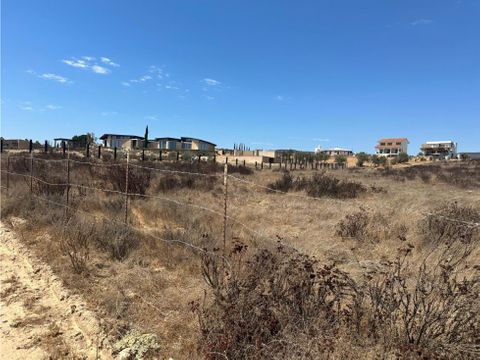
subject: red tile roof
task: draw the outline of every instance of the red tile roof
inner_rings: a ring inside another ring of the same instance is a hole
[[[381,139],[377,142],[400,142],[407,141],[408,143],[408,139],[406,138],[385,138]]]

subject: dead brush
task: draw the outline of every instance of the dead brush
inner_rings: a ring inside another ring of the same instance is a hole
[[[88,263],[91,243],[94,237],[95,231],[95,223],[86,221],[77,217],[72,217],[63,225],[61,225],[61,229],[59,233],[60,237],[60,241],[59,246],[62,253],[69,258],[71,264],[74,271],[79,274],[88,272]]]
[[[111,258],[120,261],[125,259],[133,250],[137,248],[140,242],[140,234],[135,232],[127,226],[117,223],[113,223],[106,220],[98,223],[93,240],[97,245],[99,247],[110,254]]]
[[[455,240],[465,244],[469,244],[480,239],[480,211],[475,208],[462,206],[455,202],[445,204],[436,209],[419,223],[422,230],[425,242],[432,245],[437,246],[441,244],[451,245]]]
[[[365,192],[366,188],[360,183],[352,181],[338,179],[323,172],[317,173],[310,177],[306,177],[302,176],[294,178],[289,172],[284,172],[281,177],[267,186],[271,189],[286,192],[291,190],[298,191],[306,191],[307,195],[318,198],[321,197],[329,197],[343,199],[358,197],[360,193]]]
[[[154,186],[155,192],[163,192],[163,193],[171,191],[178,189],[188,188],[189,189],[196,189],[205,191],[209,191],[213,189],[218,181],[218,177],[212,176],[193,175],[185,174],[170,174],[161,174],[156,182]]]
[[[110,188],[115,191],[126,192],[126,164],[121,164],[119,165],[101,169],[97,176],[99,178]],[[135,194],[145,195],[151,181],[152,175],[151,170],[130,165],[128,179],[128,192]]]
[[[426,258],[417,270],[412,271],[412,266],[407,260],[414,246],[407,244],[400,252],[396,259],[388,265],[385,273],[373,275],[373,280],[367,282],[363,290],[362,326],[356,326],[360,330],[359,335],[367,338],[374,343],[382,344],[384,354],[399,351],[413,352],[417,357],[471,359],[478,358],[480,339],[480,314],[479,310],[480,278],[475,272],[470,276],[460,277],[458,271],[469,252],[464,253],[463,257],[452,263],[448,249],[437,262],[429,263]]]
[[[336,226],[336,234],[343,238],[349,238],[364,239],[368,233],[367,229],[370,222],[370,218],[368,214],[365,209],[360,209],[359,211],[346,215],[345,218],[339,221]]]
[[[220,257],[208,255],[203,258],[202,271],[205,281],[212,288],[213,302],[208,305],[197,302],[191,305],[198,316],[201,333],[199,341],[200,352],[208,359],[271,358],[281,354],[289,358],[294,355],[307,355],[311,349],[295,349],[299,354],[292,352],[293,334],[316,338],[317,351],[327,354],[332,351],[332,345],[329,339],[334,336],[342,325],[344,314],[344,303],[350,301],[355,292],[353,281],[344,273],[332,266],[319,266],[315,259],[280,246],[273,250],[261,249],[248,256],[246,246],[241,243],[236,243],[226,263]]]

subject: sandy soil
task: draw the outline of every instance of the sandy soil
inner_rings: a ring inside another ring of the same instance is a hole
[[[13,232],[0,223],[0,258],[2,271],[0,273],[0,359],[88,359],[108,359],[112,358],[109,347],[101,333],[99,323],[93,314],[85,308],[84,302],[77,296],[70,295],[63,287],[59,279],[53,274],[48,266],[39,262],[18,240]]]

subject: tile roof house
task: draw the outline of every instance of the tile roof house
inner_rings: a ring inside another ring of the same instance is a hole
[[[408,147],[409,142],[407,138],[385,138],[378,140],[376,147],[376,154],[380,156],[397,156],[401,153],[407,153]]]

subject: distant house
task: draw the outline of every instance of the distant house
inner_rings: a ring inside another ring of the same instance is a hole
[[[407,153],[408,147],[409,142],[407,138],[384,138],[379,140],[376,146],[376,154],[380,156],[397,156],[401,153]]]
[[[176,138],[168,137],[155,138],[155,140],[158,144],[158,148],[163,150],[182,151],[180,150],[187,151],[191,150],[194,151],[199,151],[214,152],[215,150],[216,144],[203,140],[195,138],[185,137]]]
[[[457,143],[453,141],[429,141],[421,145],[421,151],[424,156],[436,158],[453,158],[457,156]]]
[[[143,140],[144,138],[139,136],[133,135],[108,134],[103,134],[100,138],[103,142],[105,147],[114,148],[121,148],[127,141],[132,140]]]
[[[29,149],[29,140],[19,139],[3,139],[2,137],[3,143],[3,148],[7,150],[24,150]]]
[[[353,151],[349,149],[337,147],[333,147],[335,148],[324,149],[318,148],[314,151],[317,153],[322,153],[326,154],[330,156],[351,156],[353,155]]]
[[[480,152],[461,152],[463,153],[459,153],[459,154],[461,158],[465,158],[469,160],[480,160]]]

